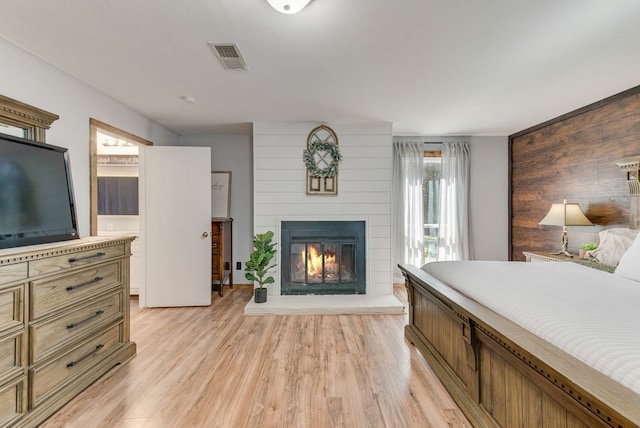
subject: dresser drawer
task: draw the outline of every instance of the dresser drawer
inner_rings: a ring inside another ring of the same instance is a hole
[[[33,406],[37,405],[56,389],[72,381],[96,365],[104,358],[118,348],[121,343],[121,335],[122,324],[118,323],[100,334],[83,342],[58,358],[38,367],[30,368],[30,398]]]
[[[29,277],[58,271],[105,261],[125,254],[125,245],[116,245],[107,247],[67,254],[29,262]]]
[[[222,232],[223,226],[221,223],[217,222],[212,222],[211,234],[214,235],[218,235]]]
[[[219,256],[216,256],[212,257],[212,273],[220,273],[221,261]]]
[[[2,266],[0,266],[0,285],[5,284],[16,281],[22,280],[27,278],[28,272],[28,266],[26,262]]]
[[[32,320],[43,316],[69,304],[95,294],[104,289],[121,284],[121,261],[92,267],[80,272],[76,272],[72,275],[67,275],[44,279],[32,283],[30,316]]]
[[[0,426],[4,426],[13,420],[19,418],[26,410],[26,404],[23,399],[23,393],[25,386],[25,377],[23,377],[11,383],[0,388]]]
[[[0,340],[0,383],[18,375],[22,375],[26,374],[26,369],[24,365],[24,361],[22,357],[23,353],[22,348],[24,337],[24,332],[20,332],[4,338]]]
[[[7,330],[24,324],[23,307],[24,285],[21,285],[13,287],[7,288],[0,291],[0,333]]]
[[[34,323],[30,328],[31,363],[36,364],[43,358],[60,348],[99,326],[112,321],[123,315],[122,310],[122,293],[114,293],[80,308],[66,312],[62,315],[42,323]]]
[[[219,236],[212,236],[211,239],[211,249],[212,255],[220,255],[222,246],[221,241],[221,237]]]

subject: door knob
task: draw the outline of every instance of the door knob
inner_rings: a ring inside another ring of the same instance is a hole
[[[203,232],[202,235],[203,238],[205,238],[209,236],[208,233],[209,232]]]

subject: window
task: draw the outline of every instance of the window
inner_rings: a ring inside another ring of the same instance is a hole
[[[97,176],[98,192],[98,215],[139,215],[138,177],[122,176]]]
[[[441,167],[441,151],[425,151],[423,161],[424,168],[423,179],[423,207],[424,229],[424,254],[425,262],[429,262],[437,260],[438,254],[438,236],[440,205],[440,189]]]

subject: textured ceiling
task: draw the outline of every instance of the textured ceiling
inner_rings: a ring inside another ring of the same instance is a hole
[[[0,36],[182,135],[217,133],[250,133],[252,121],[392,122],[394,135],[507,135],[640,84],[640,0],[314,0],[298,15],[283,15],[272,9],[265,0],[1,0]],[[206,43],[210,42],[237,43],[249,69],[245,72],[224,71]],[[182,96],[194,96],[196,103],[184,103]]]

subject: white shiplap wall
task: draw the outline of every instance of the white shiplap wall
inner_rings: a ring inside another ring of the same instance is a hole
[[[309,132],[322,123],[314,122],[257,122],[253,124],[254,233],[262,233],[271,229],[279,242],[279,221],[294,219],[342,219],[363,220],[367,221],[367,295],[376,296],[393,294],[391,275],[391,211],[392,123],[346,124],[324,123],[336,132],[342,157],[338,180],[338,196],[306,196],[306,172],[302,157]],[[276,280],[275,287],[269,289],[270,294],[280,294],[280,271],[273,273]]]

